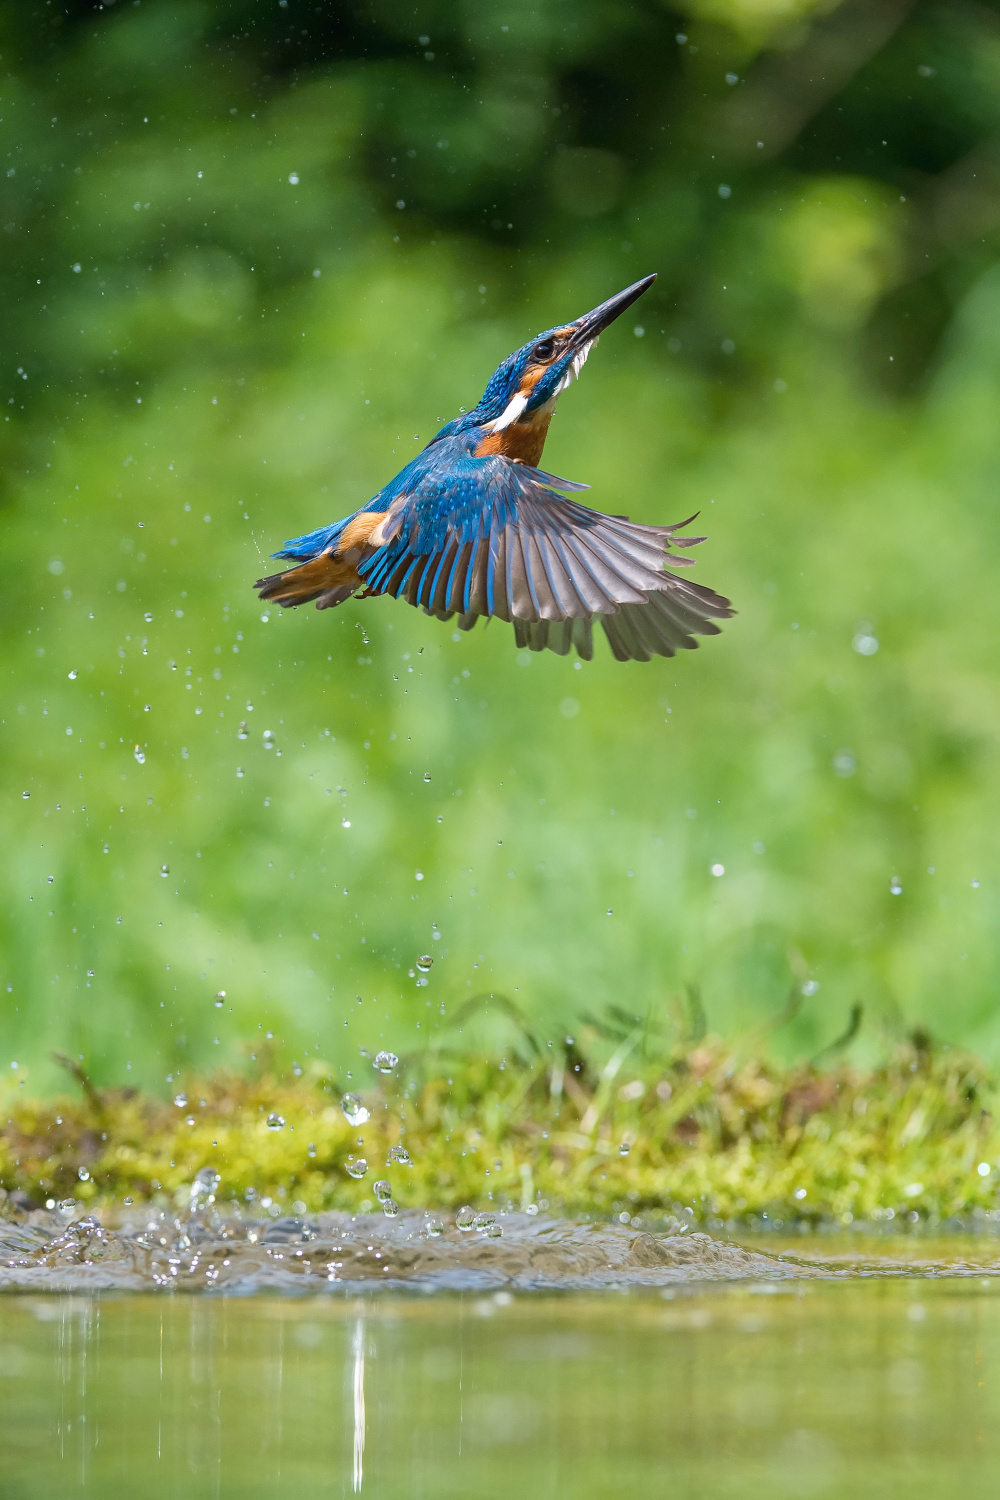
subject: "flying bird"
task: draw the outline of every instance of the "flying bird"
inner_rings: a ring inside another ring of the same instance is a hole
[[[443,425],[427,446],[363,507],[344,518],[286,543],[275,556],[295,564],[254,584],[262,598],[289,608],[314,601],[319,609],[335,607],[350,598],[389,594],[468,631],[483,616],[511,622],[518,647],[593,658],[593,622],[600,623],[617,660],[647,660],[697,646],[693,636],[719,634],[715,621],[734,614],[728,599],[667,569],[692,566],[692,560],[675,554],[705,539],[678,534],[696,518],[671,525],[647,525],[592,510],[568,496],[590,487],[554,476],[538,467],[556,402],[577,377],[600,334],[653,283],[650,274],[576,320],[541,333],[500,363],[476,407]]]

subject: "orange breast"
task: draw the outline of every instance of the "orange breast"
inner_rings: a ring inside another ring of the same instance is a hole
[[[536,467],[541,458],[551,417],[551,412],[534,415],[527,420],[511,424],[511,426],[484,438],[474,451],[476,456],[499,454]]]

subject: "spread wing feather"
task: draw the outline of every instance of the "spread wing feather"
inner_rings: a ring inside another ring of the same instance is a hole
[[[382,544],[365,549],[343,578],[331,572],[339,537],[353,518],[287,545],[283,557],[314,557],[321,542],[332,562],[314,582],[304,576],[310,563],[261,583],[283,604],[315,599],[321,608],[340,603],[357,589],[398,597],[468,631],[480,617],[495,616],[512,623],[518,646],[564,655],[574,648],[585,660],[593,656],[593,622],[599,621],[618,660],[643,659],[696,647],[693,636],[719,633],[715,621],[733,614],[727,599],[666,569],[691,567],[692,559],[674,554],[704,539],[676,534],[695,518],[668,526],[648,526],[592,510],[562,493],[588,489],[500,455],[477,458],[466,447],[446,453],[447,441],[433,444],[367,507],[385,515]]]

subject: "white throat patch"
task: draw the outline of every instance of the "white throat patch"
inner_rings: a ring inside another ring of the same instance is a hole
[[[508,427],[518,420],[527,405],[527,397],[519,392],[513,396],[501,416],[493,422],[493,431],[499,431]]]
[[[598,340],[596,336],[574,355],[555,393],[557,397],[570,386],[574,380],[578,378],[591,350]]]

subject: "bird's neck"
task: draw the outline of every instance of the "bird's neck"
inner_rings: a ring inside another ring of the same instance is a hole
[[[498,431],[491,430],[491,424],[484,424],[482,436],[473,449],[475,456],[500,455],[536,467],[541,458],[552,414],[552,407],[548,406],[526,415],[520,420]]]

